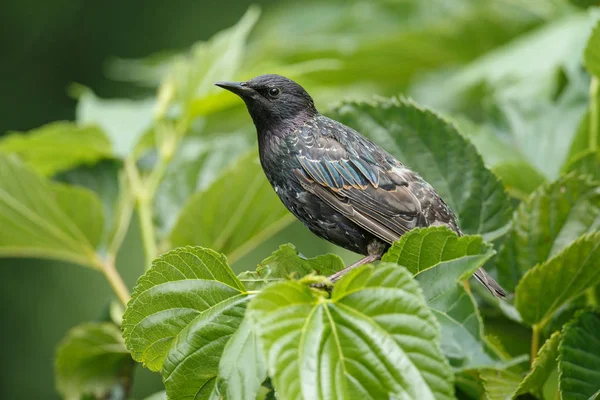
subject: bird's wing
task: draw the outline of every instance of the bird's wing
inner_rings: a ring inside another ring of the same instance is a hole
[[[417,226],[422,226],[426,224],[419,201],[408,187],[405,174],[410,172],[399,164],[394,166],[384,159],[377,160],[370,143],[341,143],[340,139],[332,136],[319,136],[304,144],[296,156],[301,167],[294,172],[304,187],[361,227],[386,242],[391,243],[396,240],[404,233]]]

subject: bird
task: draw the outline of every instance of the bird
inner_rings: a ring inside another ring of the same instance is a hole
[[[417,227],[445,226],[462,236],[456,216],[431,185],[385,150],[353,129],[318,112],[312,98],[301,85],[281,75],[266,74],[241,82],[215,82],[216,86],[227,90],[243,99],[257,131],[260,162],[266,177],[286,208],[314,234],[336,245],[364,256],[355,263],[330,276],[330,281],[334,283],[350,270],[364,264],[379,260],[388,248],[405,233]],[[474,274],[478,281],[496,297],[504,298],[507,292],[481,267]]]

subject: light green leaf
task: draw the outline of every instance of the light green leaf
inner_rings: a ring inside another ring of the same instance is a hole
[[[466,136],[469,140],[476,148],[481,155],[487,167],[493,169],[500,164],[506,163],[514,164],[527,163],[522,155],[516,151],[512,143],[505,137],[499,135],[496,128],[491,122],[483,123],[476,123],[462,115],[448,115],[447,118],[456,125],[459,131]]]
[[[206,393],[205,399],[212,393],[218,372],[219,359],[228,340],[241,323],[248,298],[243,285],[235,276],[227,264],[225,257],[211,250],[198,247],[186,247],[173,250],[154,260],[152,268],[139,279],[123,318],[124,337],[127,347],[136,361],[142,362],[153,371],[161,370],[169,398],[193,398],[199,392]],[[190,375],[188,371],[202,371]]]
[[[78,123],[92,123],[101,127],[112,143],[112,152],[119,157],[124,158],[132,153],[140,137],[151,127],[153,111],[155,103],[153,99],[140,100],[136,101],[124,99],[101,99],[95,96],[91,90],[85,89],[80,95],[76,111],[76,115]]]
[[[57,259],[97,268],[97,257],[95,249],[103,228],[102,209],[100,201],[93,193],[83,189],[54,184],[39,176],[13,157],[0,154],[0,227],[0,256],[25,257],[37,257]],[[88,207],[83,209],[78,207]]]
[[[439,332],[434,319],[421,296],[419,289],[406,270],[393,264],[383,263],[375,269],[371,266],[360,267],[371,271],[360,284],[344,285],[345,276],[335,287],[330,300],[296,281],[276,283],[266,288],[250,303],[247,315],[259,337],[265,351],[268,369],[279,399],[359,398],[370,399],[388,398],[449,399],[453,397],[452,373],[439,348]],[[361,275],[359,270],[349,277]]]
[[[517,286],[515,304],[525,322],[531,325],[536,324],[545,325],[555,312],[572,299],[582,295],[585,290],[595,286],[600,283],[600,232],[584,235],[568,246],[562,252],[545,262],[536,266],[527,272]]]
[[[172,229],[179,212],[189,197],[200,190],[205,190],[222,174],[224,169],[234,160],[245,154],[254,143],[247,135],[237,133],[233,134],[218,134],[214,137],[209,138],[203,137],[186,137],[168,167],[156,194],[154,208],[158,226],[166,234]]]
[[[588,40],[584,53],[584,63],[587,70],[593,75],[600,78],[600,20],[596,24],[590,37]]]
[[[533,166],[549,180],[558,179],[562,165],[569,157],[569,148],[575,136],[574,127],[588,108],[588,96],[589,78],[581,69],[580,62],[592,19],[584,13],[569,13],[564,17],[543,25],[479,58],[466,67],[456,69],[456,73],[440,72],[436,78],[430,80],[416,91],[416,98],[438,109],[446,109],[471,115],[478,114],[486,120],[486,125],[494,124],[497,132],[491,132],[504,142],[512,145],[515,154],[509,159],[520,158]]]
[[[525,162],[516,162],[514,163],[506,162],[499,164],[492,169],[495,175],[502,179],[505,188],[510,195],[521,200],[525,200],[528,196],[540,186],[546,182],[546,178],[542,175],[532,166]]]
[[[229,107],[237,100],[214,87],[215,81],[228,81],[234,78],[241,64],[247,37],[258,19],[260,12],[257,7],[250,7],[246,13],[235,26],[220,32],[213,37],[209,41],[196,43],[188,56],[176,57],[172,64],[169,74],[162,87],[163,92],[173,91],[173,99],[179,103],[188,118],[209,113]]]
[[[159,391],[145,398],[144,400],[168,400],[167,396],[166,391]]]
[[[58,347],[56,355],[55,375],[57,390],[67,400],[78,400],[89,394],[95,398],[108,398],[111,392],[119,387],[126,387],[130,385],[134,364],[124,344],[119,328],[111,323],[88,323],[72,328]]]
[[[172,247],[187,245],[202,245],[224,253],[231,260],[235,260],[272,235],[293,221],[293,217],[285,208],[273,190],[265,176],[258,159],[254,154],[248,154],[236,162],[234,166],[217,178],[212,185],[191,197],[181,212],[169,238]]]
[[[589,150],[578,154],[569,160],[564,169],[566,173],[572,172],[578,175],[587,175],[596,181],[600,181],[600,151],[589,151]]]
[[[398,4],[387,2],[354,2],[343,8],[332,2],[317,2],[306,8],[303,3],[286,3],[271,8],[258,27],[253,44],[258,57],[275,55],[287,61],[309,60],[324,55],[341,59],[342,65],[338,71],[323,71],[311,75],[311,79],[327,85],[338,85],[347,90],[353,86],[367,86],[367,92],[373,93],[372,87],[376,86],[379,93],[393,95],[413,80],[416,75],[444,66],[458,66],[509,41],[518,34],[555,15],[560,8],[558,4],[545,2],[543,7],[535,2],[508,3],[434,0],[427,2],[410,2]],[[434,91],[439,92],[442,86],[437,86]],[[340,91],[335,91],[338,99]],[[389,60],[395,60],[392,66]]]
[[[393,100],[379,100],[369,103],[345,103],[334,110],[334,118],[354,128],[371,139],[418,173],[431,184],[457,215],[463,232],[474,234],[478,233],[490,240],[501,235],[506,231],[510,218],[512,208],[501,183],[484,165],[474,146],[461,136],[454,126],[442,119],[432,112],[418,107],[409,101]]]
[[[584,177],[577,177],[569,175],[553,183],[541,187],[529,197],[527,201],[520,204],[513,218],[513,228],[500,255],[497,265],[500,282],[506,289],[513,290],[521,278],[530,268],[557,254],[576,239],[583,234],[597,231],[600,227],[600,186]]]
[[[321,255],[311,258],[307,258],[300,254],[292,244],[286,244],[280,246],[278,250],[260,263],[255,271],[245,271],[237,276],[244,284],[248,290],[258,290],[270,283],[291,279],[297,279],[312,273],[327,276],[331,275],[345,267],[343,260],[338,255],[332,254]]]
[[[81,126],[68,122],[54,122],[28,132],[12,132],[0,140],[0,152],[7,154],[17,154],[27,165],[40,174],[47,176],[84,164],[91,165],[102,159],[112,157],[112,151],[110,143],[102,131],[94,126]]]
[[[455,369],[472,369],[495,364],[499,362],[486,353],[482,330],[482,322],[473,299],[460,282],[468,278],[496,253],[491,246],[483,241],[480,236],[465,236],[459,237],[450,229],[443,227],[431,227],[420,229],[415,229],[403,235],[382,258],[383,261],[394,262],[405,267],[414,274],[423,291],[425,299],[441,326],[442,350]]]
[[[66,213],[93,247],[96,248],[100,243],[104,225],[104,218],[102,204],[98,196],[92,191],[82,187],[73,186],[57,183],[52,183],[51,188],[56,204]]]
[[[547,380],[557,368],[557,349],[561,332],[555,332],[546,341],[539,350],[537,356],[532,365],[531,371],[528,374],[519,385],[515,394],[531,393],[539,398],[543,398],[543,390]]]
[[[481,236],[459,236],[454,232],[445,226],[414,229],[403,235],[390,248],[382,258],[383,262],[394,262],[407,268],[412,274],[416,275],[433,266],[465,256],[481,255],[489,251],[493,252],[490,245],[484,242]],[[470,271],[466,270],[461,274],[463,280],[467,278],[477,269],[475,268]]]
[[[486,394],[486,399],[491,400],[511,400],[521,380],[521,376],[512,372],[506,370],[492,369],[484,369],[480,371],[480,375]]]
[[[596,311],[587,311],[581,313],[577,318],[564,327],[558,349],[559,389],[563,400],[587,399],[593,397],[600,389],[600,340],[598,334],[600,330],[600,314]]]
[[[255,400],[262,383],[267,377],[266,363],[255,333],[251,331],[251,327],[247,319],[244,319],[238,330],[232,335],[223,352],[219,365],[219,374],[216,384],[216,393],[226,399]]]

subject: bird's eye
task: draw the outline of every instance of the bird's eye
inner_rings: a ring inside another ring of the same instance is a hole
[[[268,92],[269,96],[275,98],[273,97],[277,97],[280,93],[280,92],[279,88],[273,87],[274,88],[270,88]]]

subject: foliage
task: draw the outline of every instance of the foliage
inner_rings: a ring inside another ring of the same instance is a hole
[[[311,12],[276,7],[262,16],[254,7],[234,26],[195,46],[187,53],[142,60],[122,60],[111,68],[112,74],[156,90],[156,95],[142,100],[98,98],[90,89],[78,87],[77,122],[55,122],[26,133],[12,133],[0,141],[0,256],[54,259],[85,266],[103,274],[126,310],[109,322],[83,324],[70,331],[56,352],[56,386],[65,398],[128,398],[135,363],[161,374],[165,390],[148,397],[179,399],[480,398],[501,399],[530,396],[540,399],[594,398],[600,389],[599,303],[600,267],[600,184],[599,25],[593,6],[587,12],[560,2],[431,2],[353,2],[342,8],[333,2],[315,3]],[[249,119],[238,100],[212,87],[213,81],[243,79],[264,72],[278,72],[301,81],[326,113],[361,132],[419,173],[434,186],[458,216],[464,236],[443,227],[415,229],[402,236],[377,263],[354,269],[333,286],[326,277],[343,268],[344,262],[336,253],[308,257],[287,243],[265,258],[265,243],[293,221],[263,176]],[[117,255],[136,215],[147,268],[131,295],[116,268]],[[468,277],[483,266],[512,293],[506,301],[498,301]],[[246,255],[259,249],[264,259],[256,268]],[[396,95],[407,92],[421,104]],[[391,96],[365,99],[368,92]]]

